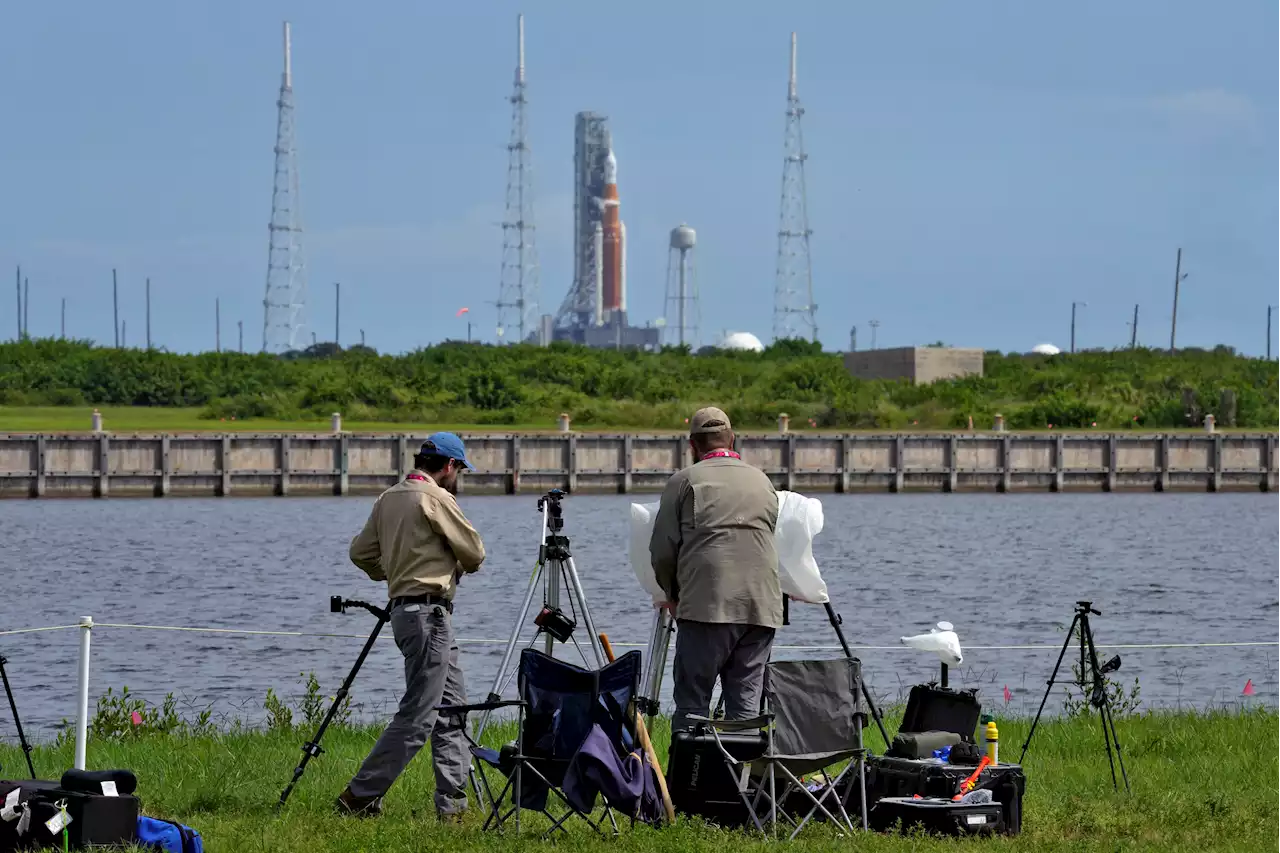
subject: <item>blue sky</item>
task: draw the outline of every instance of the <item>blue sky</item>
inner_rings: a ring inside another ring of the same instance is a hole
[[[1047,340],[1066,347],[1072,300],[1082,300],[1076,337],[1081,347],[1125,344],[1134,303],[1140,303],[1139,340],[1156,346],[1168,343],[1175,249],[1185,250],[1178,344],[1229,344],[1258,355],[1265,347],[1266,305],[1277,301],[1277,6],[1260,0],[1213,4],[1167,0],[1057,4],[1017,2],[817,3],[474,4],[291,2],[135,2],[10,3],[0,10],[5,127],[0,143],[0,282],[20,263],[31,282],[30,332],[57,334],[60,298],[68,299],[68,335],[112,342],[110,269],[118,267],[129,344],[142,342],[144,277],[153,281],[153,340],[172,351],[213,348],[213,299],[221,298],[224,345],[235,345],[235,322],[244,320],[246,349],[260,346],[282,19],[292,21],[302,205],[310,286],[309,329],[332,339],[334,280],[343,282],[342,339],[396,352],[467,333],[455,310],[469,305],[476,337],[493,339],[516,12],[525,12],[543,305],[554,312],[570,279],[573,116],[585,108],[610,115],[629,243],[627,292],[634,321],[662,315],[668,229],[685,220],[696,228],[704,342],[727,329],[770,335],[789,32],[799,32],[799,92],[804,104],[814,282],[822,341],[842,350],[855,323],[864,347],[874,318],[880,347],[933,342],[1020,351]],[[0,335],[15,334],[13,290],[0,301]]]

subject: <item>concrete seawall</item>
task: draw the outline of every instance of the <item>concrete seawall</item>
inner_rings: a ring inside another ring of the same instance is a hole
[[[992,491],[1274,491],[1277,487],[1277,436],[1272,434],[995,434],[791,434],[741,434],[738,448],[744,459],[764,470],[779,488],[817,492]],[[215,496],[373,494],[394,483],[409,470],[413,452],[426,434],[95,434],[0,434],[0,497]],[[463,435],[476,470],[460,479],[465,493],[511,494],[561,488],[573,492],[651,492],[660,490],[670,474],[692,461],[684,436],[641,434],[481,434]]]

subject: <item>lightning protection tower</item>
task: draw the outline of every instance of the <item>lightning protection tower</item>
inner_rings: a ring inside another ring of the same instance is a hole
[[[809,226],[804,168],[807,157],[804,147],[801,121],[804,111],[797,93],[796,72],[796,35],[791,33],[790,68],[786,118],[781,203],[776,272],[773,332],[775,340],[793,338],[817,340],[816,309],[813,298],[810,246],[811,230]]]
[[[516,334],[514,343],[527,341],[526,324],[538,315],[539,275],[535,236],[531,156],[527,137],[526,94],[523,14],[517,20],[517,61],[513,92],[509,99],[512,105],[511,137],[508,146],[508,164],[505,217],[503,223],[504,241],[499,295],[497,303],[498,317],[496,333],[500,344],[511,339],[507,336],[514,330]]]
[[[671,230],[670,236],[666,290],[664,345],[681,346],[687,345],[696,350],[699,344],[699,328],[700,314],[695,272],[694,251],[696,243],[696,231],[685,223]]]
[[[285,21],[283,29],[284,65],[278,101],[278,115],[271,216],[269,227],[269,252],[264,311],[263,352],[280,353],[297,349],[303,324],[306,299],[306,275],[301,243],[302,230],[299,207],[299,181],[296,157],[293,90],[292,86],[290,25]]]

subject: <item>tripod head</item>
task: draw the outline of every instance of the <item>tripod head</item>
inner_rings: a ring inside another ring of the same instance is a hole
[[[382,621],[386,621],[390,618],[387,610],[359,600],[345,599],[341,596],[335,595],[330,597],[330,613],[345,613],[348,608],[359,608],[367,611]]]
[[[537,507],[540,512],[546,511],[548,531],[554,535],[563,529],[564,524],[562,515],[563,511],[561,502],[567,493],[560,489],[553,489],[538,498]]]
[[[1080,615],[1090,614],[1099,616],[1102,615],[1100,611],[1092,607],[1092,602],[1088,600],[1081,600],[1076,602],[1076,612]]]

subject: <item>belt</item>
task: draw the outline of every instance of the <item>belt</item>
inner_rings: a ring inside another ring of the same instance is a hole
[[[415,596],[405,596],[392,598],[389,603],[388,609],[393,610],[398,607],[411,604],[425,604],[429,606],[439,606],[444,608],[448,613],[452,614],[454,609],[452,601],[437,595],[417,595]]]

